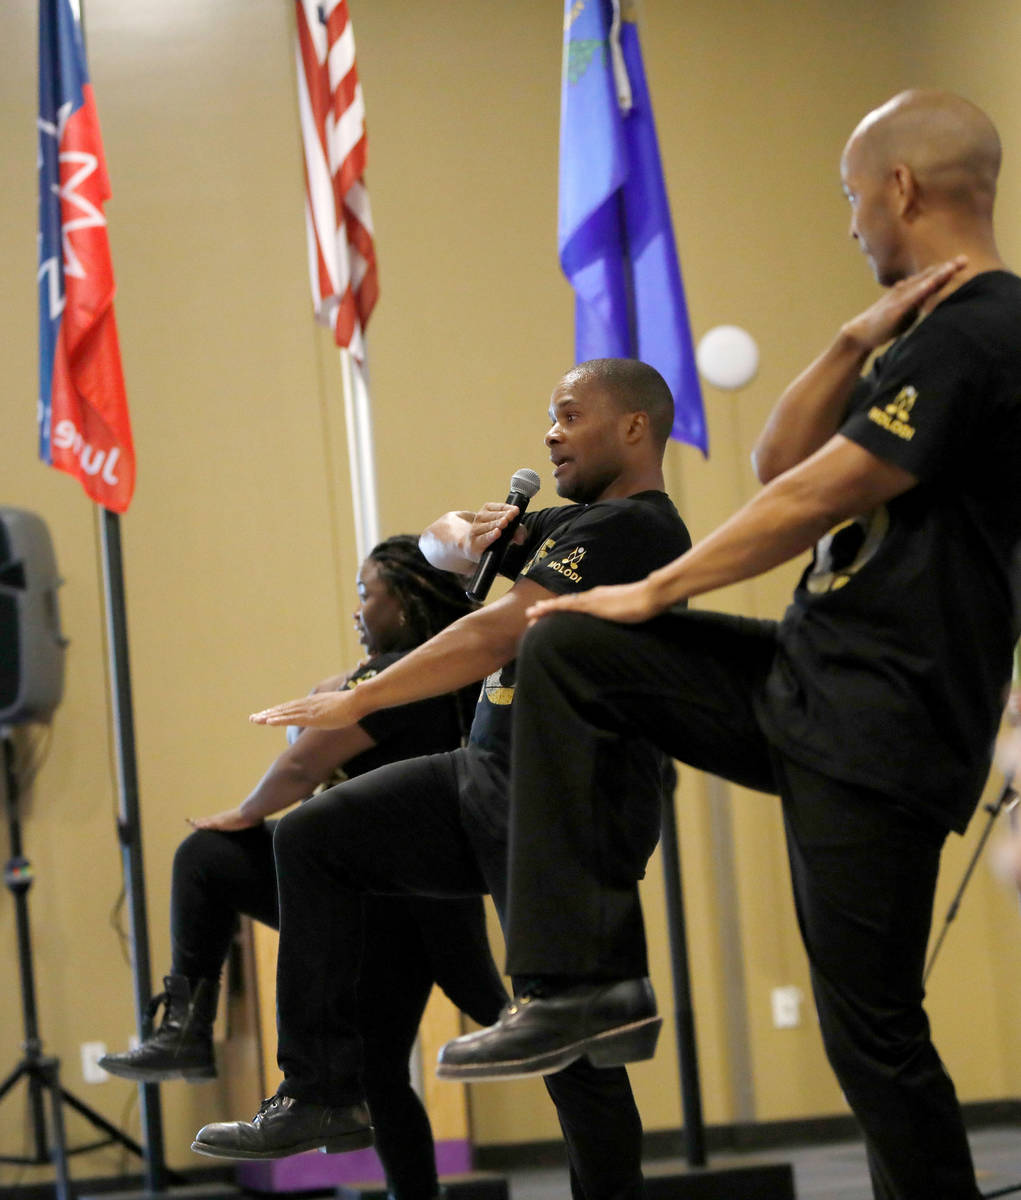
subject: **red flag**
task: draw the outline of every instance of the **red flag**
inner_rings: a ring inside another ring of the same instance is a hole
[[[337,345],[348,348],[359,363],[364,362],[364,329],[379,295],[370,206],[364,180],[366,141],[363,100],[356,67],[354,39],[346,0],[296,0],[299,105],[304,148],[306,191],[306,219],[310,276],[316,320],[333,329]]]
[[[135,459],[113,308],[114,283],[106,221],[101,208],[111,194],[92,89],[88,79],[79,19],[68,0],[42,0],[40,7],[40,111],[39,119],[40,223],[39,250],[40,361],[39,450],[44,461],[77,477],[90,497],[114,512],[126,512],[135,486]]]

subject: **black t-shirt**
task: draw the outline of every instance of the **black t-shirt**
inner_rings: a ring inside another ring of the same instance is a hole
[[[792,758],[840,778],[884,791],[954,830],[963,831],[985,782],[1019,629],[1014,557],[1021,537],[1021,496],[1016,477],[1021,460],[1021,279],[1001,271],[980,274],[960,287],[883,355],[854,389],[840,434],[918,477],[919,484],[875,510],[839,527],[821,540],[778,629],[779,650],[758,711],[769,738]]]
[[[500,570],[510,578],[527,577],[555,594],[586,590],[599,585],[635,582],[680,555],[691,546],[690,536],[670,498],[661,491],[645,491],[626,498],[598,501],[589,505],[573,504],[526,513],[521,521],[528,534],[524,544],[509,548]],[[509,755],[515,668],[514,660],[483,681],[470,736],[471,745],[505,758]]]
[[[395,707],[381,709],[362,718],[358,723],[375,741],[376,745],[347,761],[336,773],[331,783],[366,773],[380,766],[403,759],[453,750],[461,744],[463,730],[456,695],[447,694]],[[381,653],[360,666],[348,679],[341,690],[350,690],[362,682],[373,677],[402,658],[407,651]]]

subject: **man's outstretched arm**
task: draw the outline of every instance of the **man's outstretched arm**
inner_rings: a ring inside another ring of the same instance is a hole
[[[518,643],[528,624],[527,609],[554,594],[529,579],[519,579],[502,598],[458,620],[379,674],[346,692],[312,694],[251,715],[254,723],[277,725],[297,724],[304,727],[341,728],[353,724],[375,711],[451,692],[484,678],[516,657]]]
[[[529,610],[530,622],[555,611],[578,611],[628,624],[649,620],[677,602],[759,575],[809,549],[823,534],[847,518],[867,512],[918,483],[911,473],[882,459],[838,433],[805,462],[776,478],[721,526],[673,562],[633,584],[596,588],[538,603]]]

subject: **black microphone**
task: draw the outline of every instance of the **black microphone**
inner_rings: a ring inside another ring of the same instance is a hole
[[[466,591],[467,598],[480,603],[488,593],[531,497],[540,489],[540,477],[534,470],[523,468],[515,472],[510,481],[510,488],[506,503],[518,507],[519,513],[501,532],[499,536],[483,553]]]

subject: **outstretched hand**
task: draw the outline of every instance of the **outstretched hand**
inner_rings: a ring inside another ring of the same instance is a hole
[[[651,587],[646,579],[634,583],[596,587],[589,590],[562,595],[552,599],[540,601],[525,610],[530,626],[543,617],[558,612],[578,612],[621,623],[639,623],[650,619],[663,611],[663,606],[654,600]]]
[[[943,287],[950,279],[967,265],[967,258],[963,255],[929,267],[896,283],[887,289],[877,301],[842,327],[863,349],[871,351],[878,348],[908,328],[914,319],[920,306]]]
[[[200,818],[185,817],[186,822],[195,829],[210,830],[224,832],[236,832],[262,824],[262,817],[248,817],[243,814],[240,806],[208,817]]]
[[[314,693],[302,698],[289,701],[250,715],[249,719],[252,723],[268,725],[292,725],[332,729],[343,728],[356,723],[359,717],[353,705],[354,690],[336,692]]]

